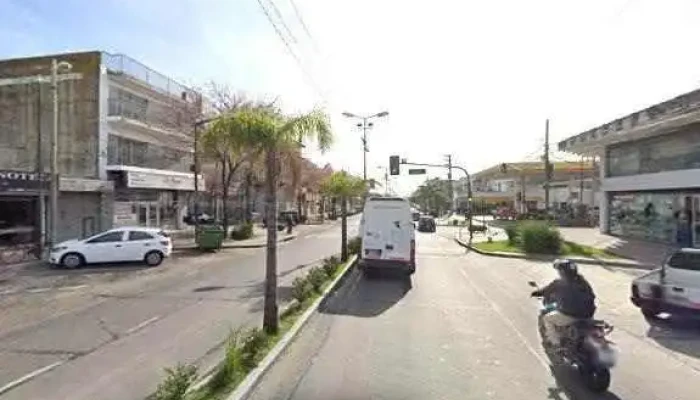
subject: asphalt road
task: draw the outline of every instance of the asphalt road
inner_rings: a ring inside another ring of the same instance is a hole
[[[264,267],[264,249],[234,249],[212,254],[174,259],[157,268],[144,268],[140,266],[96,267],[75,271],[45,271],[23,278],[32,282],[17,293],[0,295],[0,391],[2,399],[34,399],[107,400],[142,399],[153,391],[163,375],[163,368],[182,362],[195,362],[205,368],[213,365],[221,358],[217,347],[232,329],[242,326],[258,326],[261,322]],[[296,240],[279,245],[280,299],[289,300],[292,279],[308,264],[339,252],[340,242],[340,225],[311,227],[303,231]],[[356,235],[358,216],[350,220],[350,233]],[[17,385],[8,391],[6,385]]]
[[[630,279],[643,271],[608,269],[597,266],[581,266],[598,294],[599,316],[617,326],[611,337],[620,348],[619,365],[613,371],[613,381],[609,394],[594,395],[581,386],[574,372],[567,370],[553,370],[540,348],[536,325],[538,303],[529,297],[528,280],[546,282],[555,275],[546,263],[485,257],[468,253],[439,234],[419,234],[417,271],[411,280],[389,276],[368,280],[355,272],[316,315],[268,372],[250,398],[254,400],[281,399],[510,399],[696,400],[700,391],[700,330],[666,325],[650,326],[627,300]]]

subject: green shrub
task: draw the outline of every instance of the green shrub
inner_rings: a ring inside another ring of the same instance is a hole
[[[308,298],[309,298],[313,289],[312,285],[306,277],[298,277],[293,280],[292,287],[292,297],[300,303],[304,302]]]
[[[242,360],[240,348],[241,342],[241,333],[240,330],[232,331],[227,339],[226,345],[225,358],[208,383],[209,390],[215,391],[220,390],[236,380],[243,375],[242,364]]]
[[[337,270],[339,265],[336,258],[335,257],[331,257],[323,260],[322,268],[325,273],[329,278],[333,277],[333,276]]]
[[[253,328],[245,335],[240,351],[241,359],[241,364],[246,372],[252,370],[258,363],[261,359],[268,342],[268,337],[263,331],[257,328]]]
[[[350,254],[359,254],[361,250],[361,239],[360,237],[356,237],[351,239],[348,243],[348,250]]]
[[[155,400],[184,400],[187,391],[197,378],[197,370],[196,366],[188,364],[182,364],[178,363],[174,368],[165,368],[166,377],[158,386],[155,393]]]
[[[504,229],[507,235],[509,245],[516,245],[518,242],[518,228],[516,225],[508,224],[510,225],[506,225]]]
[[[253,223],[246,223],[231,231],[231,239],[236,240],[244,240],[252,238],[253,234]]]
[[[327,276],[323,269],[319,267],[314,267],[310,269],[308,275],[308,279],[314,291],[320,293],[322,288],[323,283],[327,280]]]
[[[527,253],[556,254],[560,252],[562,241],[558,230],[546,223],[540,222],[529,222],[522,224],[519,228],[520,239],[523,250]]]

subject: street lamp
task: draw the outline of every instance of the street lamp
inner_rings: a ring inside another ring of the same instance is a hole
[[[50,200],[49,206],[50,208],[50,243],[53,247],[57,242],[58,218],[58,206],[59,184],[60,175],[58,167],[58,128],[59,124],[58,115],[58,89],[59,73],[66,73],[71,71],[73,67],[69,62],[52,59],[51,70],[50,84],[52,92],[52,108],[53,112],[52,119],[52,131],[50,143],[50,190],[49,194]]]
[[[373,123],[368,121],[375,118],[380,118],[385,117],[389,115],[389,111],[383,111],[381,112],[367,116],[361,116],[348,112],[343,112],[342,115],[349,118],[354,118],[362,121],[357,123],[357,127],[363,130],[363,135],[362,139],[363,147],[363,179],[367,182],[367,154],[369,150],[367,143],[367,130],[373,128]]]

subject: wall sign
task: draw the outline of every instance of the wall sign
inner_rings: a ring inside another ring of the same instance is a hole
[[[127,187],[132,188],[163,189],[169,190],[194,191],[194,175],[185,176],[181,175],[173,175],[153,173],[143,172],[127,171]],[[201,188],[205,187],[203,179],[200,179],[199,184]]]
[[[49,182],[49,177],[45,174],[40,174],[35,172],[6,170],[0,170],[0,192],[5,191],[23,192],[24,191],[37,191],[41,189],[43,182],[43,188],[48,190]]]

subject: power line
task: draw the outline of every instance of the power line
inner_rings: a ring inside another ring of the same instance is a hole
[[[289,0],[292,6],[297,18],[299,21],[303,29],[310,40],[316,51],[320,51],[318,46],[311,33],[307,25],[304,20],[304,19],[300,10],[297,6],[295,1],[293,0]]]
[[[284,16],[283,18],[282,14],[274,1],[275,0],[267,0],[270,5],[272,6],[274,11],[288,35],[292,40],[292,42],[297,43],[299,43],[297,39],[285,21]]]
[[[316,83],[311,74],[307,71],[298,55],[294,51],[292,47],[283,34],[279,27],[275,22],[270,13],[261,0],[257,0],[258,4],[272,26],[278,36],[285,46],[288,52],[294,59],[308,81],[307,83],[312,87],[323,100],[325,103],[329,103],[323,92]]]

